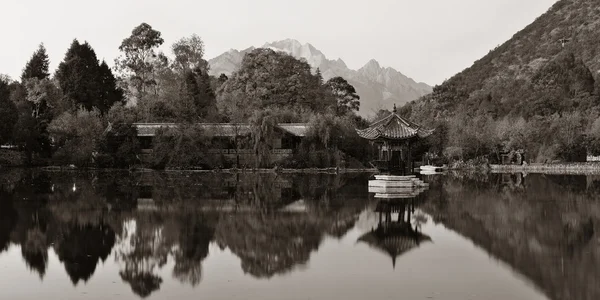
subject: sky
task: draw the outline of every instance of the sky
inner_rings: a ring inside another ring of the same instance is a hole
[[[144,21],[162,33],[165,43],[161,48],[166,53],[170,53],[170,45],[177,40],[195,33],[204,40],[206,51],[205,58],[209,59],[231,49],[240,49],[289,38],[296,39],[303,43],[310,43],[331,59],[342,58],[351,69],[359,69],[371,59],[376,59],[382,66],[394,68],[417,81],[435,85],[468,67],[492,49],[506,41],[549,9],[556,0],[326,0],[147,0],[105,0],[101,1],[71,0],[2,0],[2,13],[0,17],[0,36],[3,43],[0,52],[0,73],[18,79],[24,66],[39,44],[43,42],[49,53],[52,73],[64,57],[65,52],[73,40],[88,41],[95,50],[99,59],[105,59],[112,67],[122,40],[130,35],[133,28]]]

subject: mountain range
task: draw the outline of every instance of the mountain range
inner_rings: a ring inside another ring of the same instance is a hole
[[[350,69],[342,59],[330,60],[324,54],[309,43],[302,44],[294,38],[263,44],[260,48],[267,48],[287,53],[297,58],[306,60],[315,72],[318,67],[325,81],[338,75],[342,77],[355,87],[361,99],[359,115],[366,117],[373,115],[380,109],[391,109],[395,103],[399,106],[416,99],[431,92],[433,87],[421,82],[417,82],[391,67],[382,67],[376,60],[372,59],[361,68],[357,70]],[[218,76],[222,74],[230,75],[240,67],[245,54],[255,49],[255,46],[242,50],[233,49],[209,60],[210,70],[211,75]]]

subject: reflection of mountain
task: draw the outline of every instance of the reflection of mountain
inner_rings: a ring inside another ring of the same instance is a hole
[[[64,173],[49,173],[36,170],[26,170],[16,174],[10,173],[10,182],[0,174],[0,253],[11,243],[20,246],[25,264],[43,278],[48,266],[49,249],[52,247],[74,285],[91,279],[100,262],[112,259],[119,269],[118,275],[139,297],[147,297],[159,290],[165,278],[161,277],[168,261],[173,261],[172,278],[195,287],[202,281],[202,263],[208,256],[210,242],[215,242],[228,247],[241,258],[244,271],[258,277],[268,277],[284,273],[309,260],[311,251],[316,250],[325,236],[342,237],[354,224],[366,198],[364,179],[330,175],[312,176],[282,176],[274,174],[216,174],[122,173],[100,172]]]
[[[599,189],[595,183],[588,184],[585,176],[571,176],[566,181],[557,176],[528,175],[525,179],[520,176],[505,176],[497,175],[490,177],[490,182],[463,181],[447,178],[438,188],[442,192],[425,204],[424,209],[447,227],[470,239],[477,245],[530,279],[552,299],[600,299],[600,247],[597,230],[600,219],[600,204],[592,199],[597,198]]]

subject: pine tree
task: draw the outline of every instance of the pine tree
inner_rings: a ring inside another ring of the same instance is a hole
[[[210,77],[207,72],[197,70],[196,75],[196,80],[198,88],[200,92],[198,97],[195,103],[197,115],[202,119],[206,118],[210,111],[216,104],[216,97],[214,92],[210,83],[211,82]]]
[[[27,63],[22,73],[21,77],[21,81],[23,82],[28,79],[33,78],[41,79],[45,79],[49,77],[49,59],[45,48],[43,44],[40,44],[38,50],[35,51],[31,58]]]
[[[60,87],[63,94],[71,103],[71,109],[76,109],[81,106],[88,110],[92,110],[95,106],[103,113],[107,112],[114,103],[122,99],[122,92],[116,86],[116,81],[109,68],[105,62],[99,64],[96,54],[92,47],[87,43],[80,44],[77,40],[74,40],[67,52],[63,61],[59,66],[56,75]]]
[[[64,95],[72,104],[72,108],[75,109],[80,105],[89,110],[91,110],[99,94],[97,81],[99,68],[95,52],[87,43],[81,44],[76,40],[74,40],[67,52],[64,61],[60,63],[55,76]]]
[[[317,67],[316,73],[315,75],[317,79],[319,84],[322,85],[323,83],[323,79],[322,74],[319,67],[318,69]]]
[[[196,74],[191,71],[187,71],[184,76],[184,80],[181,87],[180,92],[181,90],[180,104],[178,108],[179,112],[179,118],[189,122],[193,122],[199,118],[197,111],[197,103],[201,96],[201,91],[197,81]]]
[[[119,102],[123,102],[124,98],[124,94],[122,90],[117,87],[117,82],[110,68],[104,60],[100,65],[99,73],[100,79],[100,90],[101,94],[99,102],[96,105],[101,112],[104,113],[108,111],[114,104]]]
[[[211,85],[211,79],[207,72],[203,72],[200,68],[197,68],[193,71],[187,71],[184,76],[184,81],[181,88],[181,95],[180,116],[186,120],[191,121],[200,119],[204,119],[214,110],[216,110],[216,97],[213,89]]]

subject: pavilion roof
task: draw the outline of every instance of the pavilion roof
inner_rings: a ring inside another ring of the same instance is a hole
[[[402,223],[391,223],[386,226],[381,225],[376,229],[366,233],[359,238],[358,241],[366,243],[371,247],[385,253],[391,257],[394,266],[395,266],[396,258],[409,251],[420,246],[423,243],[432,241],[432,238],[413,229],[410,224]]]
[[[415,137],[424,138],[432,134],[434,130],[426,129],[415,123],[403,118],[396,113],[396,108],[394,112],[388,116],[372,124],[368,128],[361,130],[357,130],[358,135],[363,138],[371,140],[382,139],[403,140]]]

